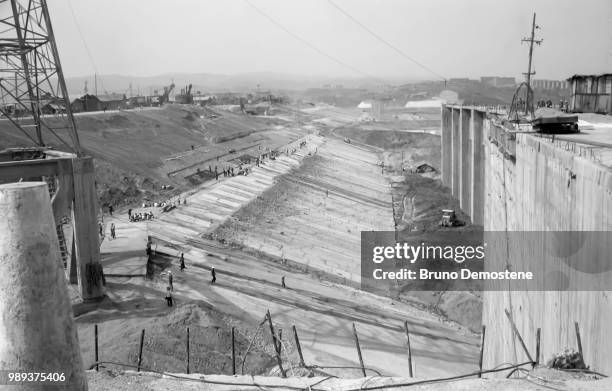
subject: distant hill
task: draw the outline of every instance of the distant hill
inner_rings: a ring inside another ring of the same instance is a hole
[[[215,92],[244,91],[256,91],[259,85],[259,90],[304,90],[310,88],[320,88],[326,85],[336,86],[340,85],[347,88],[374,88],[381,87],[379,81],[363,78],[340,78],[317,76],[310,76],[264,72],[256,72],[230,75],[202,73],[192,74],[181,73],[142,77],[141,76],[111,75],[98,75],[97,80],[98,93],[111,92],[128,93],[130,84],[132,85],[132,92],[135,96],[140,88],[140,94],[152,94],[156,89],[160,91],[174,81],[178,91],[189,84],[193,84],[193,91],[200,91],[204,93]],[[95,86],[94,75],[71,77],[65,78],[70,95],[83,94],[86,80],[89,93],[94,92]],[[406,79],[390,79],[390,83],[402,84],[411,81]]]

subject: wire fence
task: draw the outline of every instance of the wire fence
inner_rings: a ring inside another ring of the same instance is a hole
[[[530,360],[518,364],[504,363],[490,369],[483,369],[483,355],[485,343],[484,325],[480,346],[479,370],[460,375],[379,385],[367,385],[379,378],[386,377],[381,371],[365,366],[356,327],[353,323],[354,338],[360,366],[342,365],[322,365],[305,362],[296,327],[292,326],[294,340],[282,339],[281,329],[275,329],[269,310],[254,332],[245,351],[237,358],[235,352],[234,327],[231,334],[232,375],[237,375],[236,361],[241,360],[241,374],[245,375],[245,362],[259,335],[263,333],[267,323],[270,329],[271,349],[277,360],[278,372],[283,379],[287,377],[286,367],[296,383],[302,382],[302,385],[279,384],[269,384],[257,382],[253,378],[251,382],[212,380],[202,376],[198,377],[175,374],[142,365],[143,355],[144,328],[141,336],[138,357],[138,365],[100,359],[98,345],[98,324],[95,325],[95,362],[88,368],[97,370],[105,365],[113,365],[147,372],[178,380],[220,385],[261,388],[320,391],[328,390],[319,387],[331,379],[340,377],[326,371],[332,369],[361,370],[364,380],[358,388],[348,388],[343,391],[374,390],[383,390],[429,384],[458,381],[469,378],[480,378],[485,374],[507,372],[506,378],[519,378],[549,388],[556,389],[557,382],[546,379],[530,372],[539,365],[540,348],[539,329],[537,335],[537,341],[535,359],[531,355],[508,310],[505,310],[515,337],[519,339],[525,354]],[[410,346],[410,334],[407,321],[405,324],[406,340],[410,377],[413,377],[412,367],[413,359]],[[190,373],[189,329],[187,326],[186,341],[186,374]],[[608,376],[588,369],[558,369],[570,372],[579,372],[604,377]],[[580,357],[583,360],[579,329],[576,321],[576,330]],[[306,380],[316,375],[324,378],[311,382]],[[273,376],[276,372],[272,369],[268,376]],[[299,356],[298,360],[294,359],[296,350]]]

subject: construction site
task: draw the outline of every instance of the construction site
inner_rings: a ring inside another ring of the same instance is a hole
[[[525,83],[506,77],[439,79],[381,87],[328,85],[293,90],[256,87],[248,89],[214,89],[182,75],[161,78],[134,94],[132,81],[109,93],[97,93],[102,75],[94,75],[95,85],[70,81],[61,66],[70,61],[54,31],[54,17],[45,0],[0,0],[0,160],[0,389],[50,390],[497,390],[612,390],[612,355],[606,326],[612,321],[610,243],[605,235],[612,229],[612,75],[568,75],[568,81],[531,81],[534,46],[540,44],[535,14],[530,14],[529,61]],[[531,271],[541,284],[527,287],[510,281],[458,282],[431,281],[421,286],[397,280],[377,292],[365,288],[363,264],[366,233],[387,232],[393,245],[415,236],[440,241],[448,235],[476,236],[488,246],[483,271]],[[287,30],[248,0],[246,7]],[[332,1],[331,7],[379,38]]]

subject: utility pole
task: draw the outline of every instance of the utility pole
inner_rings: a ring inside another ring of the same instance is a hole
[[[98,74],[94,73],[94,77],[95,89],[95,95],[98,96],[97,83],[97,75]]]
[[[526,82],[528,87],[527,92],[527,100],[526,105],[532,104],[533,100],[531,85],[531,76],[536,74],[535,70],[532,73],[532,60],[534,44],[540,45],[543,40],[542,39],[538,40],[535,39],[535,30],[540,28],[536,23],[536,13],[534,13],[533,16],[531,35],[530,38],[523,38],[521,42],[529,42],[529,52],[528,69],[527,73],[523,73],[526,77]],[[527,106],[525,109],[527,110]]]

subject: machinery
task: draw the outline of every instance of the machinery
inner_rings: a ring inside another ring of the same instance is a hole
[[[181,93],[175,96],[175,103],[184,104],[189,104],[193,103],[193,95],[191,94],[192,84],[187,85],[184,89],[181,89]]]
[[[442,212],[442,218],[439,226],[448,227],[460,226],[465,225],[461,221],[457,219],[456,214],[454,210],[447,209],[443,209]]]
[[[579,133],[578,120],[578,115],[563,115],[561,116],[541,116],[536,118],[532,121],[533,129],[540,133],[546,133],[550,134],[561,133]]]
[[[169,99],[169,95],[174,88],[175,86],[173,82],[170,86],[164,87],[164,93],[159,98],[159,104],[160,106],[167,102]]]

